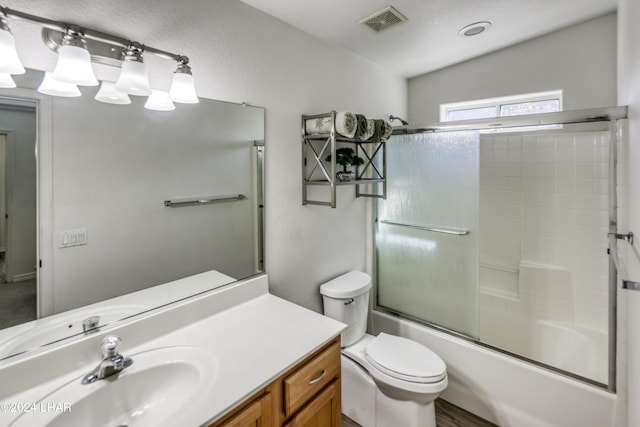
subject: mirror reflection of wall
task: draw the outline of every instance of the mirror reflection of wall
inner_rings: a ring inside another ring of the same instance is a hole
[[[8,227],[5,260],[10,255],[12,230],[20,231],[21,241],[31,243],[33,256],[28,265],[35,280],[37,223],[40,231],[40,260],[51,272],[50,278],[41,275],[38,287],[38,307],[41,318],[214,269],[233,279],[245,278],[261,271],[262,256],[259,252],[259,187],[256,183],[264,135],[264,110],[260,108],[204,99],[198,104],[180,104],[176,110],[167,113],[144,109],[146,98],[134,97],[128,106],[99,103],[93,99],[97,88],[82,88],[83,96],[78,98],[46,98],[51,101],[38,106],[52,109],[46,114],[36,113],[32,100],[31,146],[29,150],[32,160],[30,184],[33,190],[32,234],[13,226]],[[51,165],[36,164],[34,157],[36,117],[53,117],[53,122],[39,128],[48,132],[49,150]],[[176,208],[165,207],[164,200],[190,198],[194,199],[239,194],[245,196],[240,201]],[[26,321],[4,309],[5,298],[0,287],[0,329]],[[31,71],[17,79],[18,85],[32,91],[34,100],[43,96],[34,91],[42,73]],[[50,192],[50,201],[39,206],[40,216],[36,219],[35,191],[36,169],[40,170],[40,200]],[[17,123],[0,109],[0,135],[10,136],[4,123]],[[68,237],[79,231],[87,241],[69,245]],[[35,314],[35,295],[31,295],[31,319]],[[10,90],[3,90],[1,96],[9,97]],[[7,173],[13,169],[8,160]]]

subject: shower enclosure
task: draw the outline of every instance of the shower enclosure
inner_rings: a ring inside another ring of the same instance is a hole
[[[609,233],[617,234],[616,203],[617,132],[618,120],[626,117],[626,107],[442,123],[426,128],[399,127],[387,144],[387,200],[377,202],[375,228],[377,288],[375,309],[396,314],[600,386],[615,390],[615,358],[616,274],[609,256]]]

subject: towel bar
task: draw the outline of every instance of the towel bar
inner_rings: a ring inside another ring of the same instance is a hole
[[[640,281],[635,281],[628,279],[624,265],[621,264],[618,257],[617,244],[617,240],[623,240],[630,244],[633,240],[633,233],[629,233],[625,235],[614,233],[609,233],[609,251],[619,279],[621,283],[621,288],[629,290],[640,291]],[[628,236],[632,236],[629,239]]]
[[[193,206],[202,205],[225,202],[229,202],[234,201],[243,200],[247,198],[244,194],[237,194],[239,195],[221,196],[217,196],[197,199],[177,200],[164,200],[164,207],[178,207]]]

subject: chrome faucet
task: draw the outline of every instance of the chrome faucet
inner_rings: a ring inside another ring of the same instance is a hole
[[[110,335],[103,339],[102,350],[103,355],[101,361],[96,368],[82,379],[82,384],[89,384],[94,382],[117,374],[124,369],[130,366],[134,361],[130,358],[125,357],[117,352],[117,347],[121,341],[119,337]]]

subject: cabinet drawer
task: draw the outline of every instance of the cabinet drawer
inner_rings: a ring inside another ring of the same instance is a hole
[[[340,376],[340,350],[339,341],[335,341],[334,344],[327,348],[283,380],[284,400],[284,411],[286,416],[292,414],[302,406],[312,397],[336,378]]]

